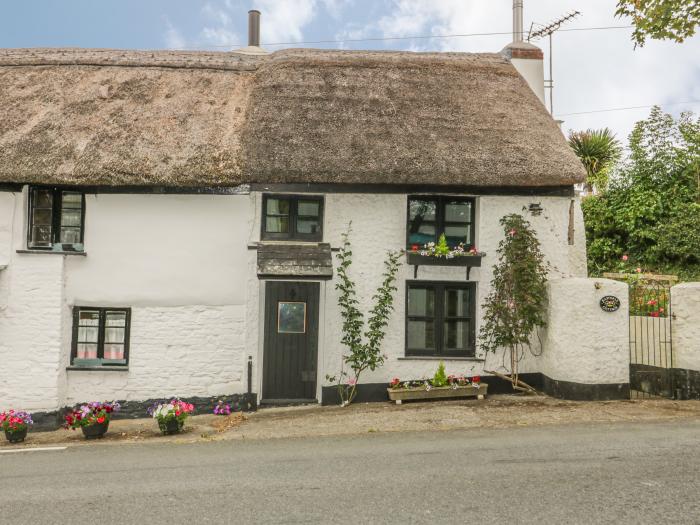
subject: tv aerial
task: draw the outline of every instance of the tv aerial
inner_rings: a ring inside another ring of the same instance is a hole
[[[527,38],[527,42],[548,36],[549,46],[549,79],[544,79],[544,85],[549,91],[550,114],[554,117],[553,104],[553,89],[554,85],[553,78],[552,41],[552,35],[565,23],[572,20],[582,14],[578,11],[573,11],[545,25],[532,22]]]

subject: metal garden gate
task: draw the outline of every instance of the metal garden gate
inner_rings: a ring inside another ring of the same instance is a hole
[[[630,394],[632,398],[667,397],[674,397],[673,372],[674,364],[672,342],[672,321],[670,288],[672,282],[665,280],[640,278],[629,285],[629,315],[630,375]]]

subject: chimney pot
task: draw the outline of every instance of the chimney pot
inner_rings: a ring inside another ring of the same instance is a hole
[[[248,10],[248,46],[260,47],[260,11],[256,10]]]
[[[523,42],[523,35],[524,31],[523,26],[523,0],[513,0],[513,42]]]

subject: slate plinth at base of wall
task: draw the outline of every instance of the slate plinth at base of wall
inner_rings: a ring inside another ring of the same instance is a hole
[[[586,384],[554,380],[540,373],[523,373],[519,377],[523,381],[539,391],[556,398],[574,400],[604,400],[629,399],[629,383],[611,384]],[[356,403],[369,402],[388,402],[387,383],[358,384]],[[509,381],[493,376],[481,376],[483,382],[488,384],[488,395],[517,393]],[[322,392],[322,404],[327,405],[341,404],[336,386],[325,386]]]
[[[210,397],[180,397],[180,399],[194,405],[195,409],[195,415],[212,414],[214,407],[220,400],[225,404],[229,404],[232,412],[248,412],[257,410],[257,393],[244,393]],[[118,401],[121,406],[120,411],[114,414],[113,419],[132,419],[149,417],[146,410],[157,402],[167,401],[171,398],[161,398],[141,401]],[[31,431],[49,431],[58,429],[64,423],[64,415],[73,407],[65,407],[58,411],[48,412],[33,412],[32,416],[34,423]]]
[[[673,386],[675,397],[682,400],[700,400],[700,371],[676,368],[672,369]]]

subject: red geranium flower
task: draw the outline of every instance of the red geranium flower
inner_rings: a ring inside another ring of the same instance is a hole
[[[104,423],[105,419],[105,417],[103,416],[101,416],[97,418],[97,422],[101,424],[102,423]]]

